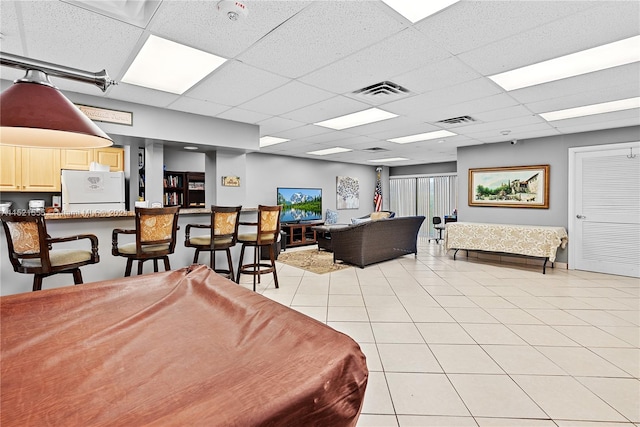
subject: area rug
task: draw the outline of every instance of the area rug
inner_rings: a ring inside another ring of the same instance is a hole
[[[333,261],[333,256],[332,252],[320,251],[316,249],[309,249],[311,250],[289,251],[280,253],[277,261],[294,267],[300,268],[313,273],[322,274],[333,272],[352,267],[350,265],[338,263],[334,264]]]

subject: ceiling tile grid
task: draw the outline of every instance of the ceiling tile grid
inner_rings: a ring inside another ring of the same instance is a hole
[[[146,0],[136,1],[106,0],[96,3],[89,0],[43,1],[1,0],[2,51],[94,72],[105,68],[112,78],[120,79],[149,35],[159,36],[230,59],[181,96],[123,83],[102,92],[93,86],[53,77],[51,81],[63,91],[80,93],[258,125],[262,136],[279,136],[291,141],[266,147],[259,151],[301,157],[373,165],[369,160],[401,156],[409,159],[389,165],[406,165],[455,160],[456,147],[639,125],[638,109],[546,123],[538,113],[640,96],[640,62],[506,92],[487,77],[492,74],[640,34],[640,1],[461,1],[414,24],[378,0],[287,1],[247,0],[248,16],[234,23],[217,11],[218,0]],[[400,115],[392,119],[337,131],[312,124],[373,106]],[[357,89],[388,80],[409,90],[408,95],[367,97],[352,94]],[[444,128],[459,135],[438,140],[403,144],[390,143],[387,139],[427,132]],[[24,75],[24,71],[1,67],[2,88]],[[322,156],[307,155],[308,151],[337,147],[351,148],[351,152]],[[438,121],[463,116],[473,117],[471,123],[445,124]],[[376,147],[390,150],[378,152],[366,150]]]

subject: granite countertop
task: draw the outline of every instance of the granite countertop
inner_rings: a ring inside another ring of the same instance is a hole
[[[135,217],[134,211],[115,210],[113,211],[98,212],[84,211],[75,212],[53,213],[45,213],[45,220],[86,219],[113,218]],[[210,214],[211,212],[210,208],[186,208],[179,211],[180,215],[195,215]],[[256,212],[258,208],[243,208],[241,212]]]

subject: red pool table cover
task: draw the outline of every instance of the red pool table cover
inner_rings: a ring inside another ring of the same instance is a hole
[[[361,409],[368,376],[365,357],[352,339],[316,321],[219,276],[205,266],[192,266],[181,270],[1,297],[1,419],[1,426],[100,426],[104,425],[221,426],[355,426]]]

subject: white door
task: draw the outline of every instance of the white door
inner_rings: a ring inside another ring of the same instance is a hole
[[[570,239],[571,243],[570,252],[571,257],[570,268],[611,274],[640,277],[640,143],[574,149],[570,154],[573,158],[573,186],[574,204],[569,208]]]

